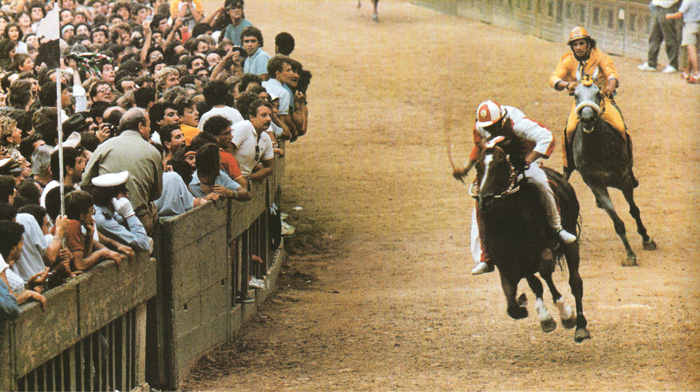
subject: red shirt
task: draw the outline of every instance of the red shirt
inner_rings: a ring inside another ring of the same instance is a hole
[[[221,168],[234,180],[242,176],[242,173],[237,162],[237,161],[233,155],[227,152],[220,148],[220,154]]]
[[[69,225],[65,235],[66,243],[66,247],[72,252],[80,251],[83,252],[85,251],[85,236],[81,230],[81,223],[73,219],[69,220]]]

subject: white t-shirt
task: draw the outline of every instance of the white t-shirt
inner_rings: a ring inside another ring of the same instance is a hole
[[[234,156],[238,162],[242,174],[246,177],[250,176],[252,170],[258,162],[269,160],[274,158],[274,153],[271,140],[267,133],[263,132],[258,140],[256,131],[250,121],[246,120],[238,123],[233,126],[232,135],[233,135],[232,142],[236,148],[234,152]],[[256,153],[256,146],[259,148]]]
[[[214,107],[210,110],[200,117],[200,120],[197,127],[200,131],[203,131],[203,127],[206,122],[210,117],[218,115],[222,116],[226,118],[231,122],[232,126],[239,122],[244,120],[242,116],[239,111],[233,108],[226,106],[219,108]]]

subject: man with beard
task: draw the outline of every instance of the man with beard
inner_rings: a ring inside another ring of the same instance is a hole
[[[618,131],[623,139],[627,141],[629,148],[630,142],[628,133],[620,111],[616,105],[613,98],[617,87],[619,86],[618,73],[615,66],[609,56],[596,47],[596,41],[590,37],[585,29],[581,27],[576,27],[571,31],[568,43],[572,50],[562,56],[555,70],[549,78],[550,85],[557,91],[567,90],[569,95],[573,95],[577,85],[582,81],[585,75],[589,75],[600,89],[604,96],[601,102],[601,118]],[[563,156],[564,173],[568,177],[574,171],[573,155],[570,148],[578,121],[575,102],[574,101],[566,126],[562,152]]]

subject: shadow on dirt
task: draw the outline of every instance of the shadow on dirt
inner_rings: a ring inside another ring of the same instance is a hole
[[[275,361],[274,355],[263,355],[275,350],[274,344],[269,342],[266,335],[261,339],[257,333],[266,329],[274,314],[284,312],[288,304],[302,301],[295,292],[314,290],[319,290],[319,273],[326,269],[332,259],[338,256],[342,248],[341,240],[323,231],[323,224],[312,217],[305,216],[306,211],[291,211],[285,221],[295,227],[294,235],[285,236],[284,247],[286,256],[277,279],[274,292],[267,297],[265,301],[237,334],[234,340],[219,347],[201,358],[182,386],[183,390],[193,389],[190,386],[232,374],[241,372],[241,370],[259,366],[266,366],[266,361]]]

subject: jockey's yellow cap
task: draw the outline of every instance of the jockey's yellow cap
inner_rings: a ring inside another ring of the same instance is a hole
[[[483,102],[478,106],[476,116],[476,127],[487,127],[497,122],[504,117],[506,113],[505,109],[500,106],[496,101],[488,100]]]
[[[586,39],[590,38],[589,34],[587,32],[584,27],[577,26],[571,30],[568,43],[570,44],[574,41],[580,39]]]

